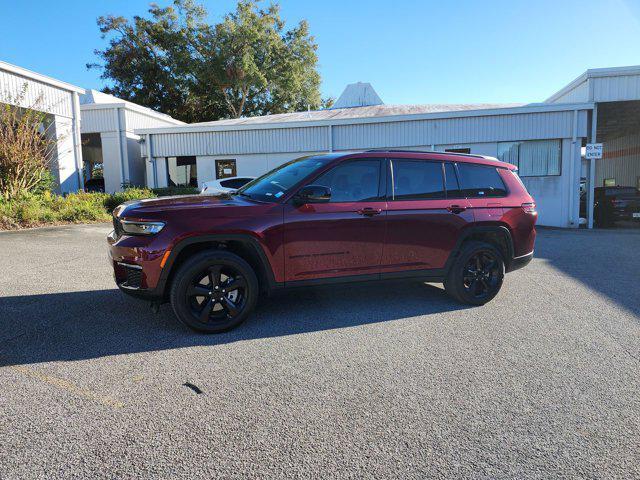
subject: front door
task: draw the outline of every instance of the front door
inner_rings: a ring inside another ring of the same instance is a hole
[[[379,271],[385,233],[386,202],[384,198],[383,159],[350,159],[341,163],[310,183],[331,187],[331,200],[327,203],[304,204],[299,206],[291,203],[285,206],[284,216],[285,260],[286,281],[293,281],[368,274],[376,275]]]
[[[434,270],[443,268],[463,229],[475,220],[468,201],[459,189],[454,163],[433,160],[391,159],[389,178],[389,200],[387,210],[387,235],[381,267],[381,273]]]

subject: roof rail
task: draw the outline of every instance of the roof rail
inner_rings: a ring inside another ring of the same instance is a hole
[[[476,154],[470,154],[455,152],[428,151],[416,150],[390,149],[371,149],[369,150],[365,150],[365,153],[413,153],[434,154],[447,155],[467,157],[486,158],[485,156]]]

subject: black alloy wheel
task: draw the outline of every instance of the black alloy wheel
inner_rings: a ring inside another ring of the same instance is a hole
[[[497,289],[500,281],[499,262],[495,257],[491,251],[479,251],[469,258],[463,276],[463,281],[464,287],[470,295],[477,299],[481,299],[488,296]]]
[[[225,323],[237,316],[242,310],[246,303],[246,293],[247,283],[242,274],[232,267],[221,265],[212,265],[194,276],[190,286],[186,293],[186,300],[189,304],[194,319],[204,324],[215,323]]]
[[[505,271],[505,263],[501,253],[493,244],[475,240],[464,243],[450,268],[444,281],[445,290],[453,298],[460,302],[472,305],[482,305],[488,302],[496,296],[500,290],[503,282]]]
[[[212,251],[200,253],[189,259],[180,267],[174,279],[171,291],[171,303],[178,318],[190,328],[207,333],[217,333],[229,330],[240,324],[248,317],[256,303],[258,288],[257,278],[249,265],[237,255],[223,251]]]

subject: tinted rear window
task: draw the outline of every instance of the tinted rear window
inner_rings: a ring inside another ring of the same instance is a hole
[[[458,168],[463,195],[467,197],[475,198],[498,197],[505,196],[507,192],[503,181],[495,167],[478,165],[465,163],[458,163]]]
[[[445,198],[442,168],[442,163],[417,160],[392,160],[393,166],[393,191],[395,200],[411,200],[424,199]]]

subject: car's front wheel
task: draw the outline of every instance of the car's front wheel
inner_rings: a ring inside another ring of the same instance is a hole
[[[171,303],[176,315],[184,324],[197,331],[208,333],[220,333],[231,329],[239,325],[249,316],[255,305],[258,294],[258,283],[255,273],[249,264],[237,255],[224,251],[207,251],[195,255],[184,262],[174,276],[170,296]]]
[[[479,241],[471,241],[464,244],[459,254],[453,263],[444,282],[445,289],[448,294],[460,302],[475,305],[482,305],[488,302],[498,294],[503,282],[505,271],[504,261],[500,252],[491,244]]]

